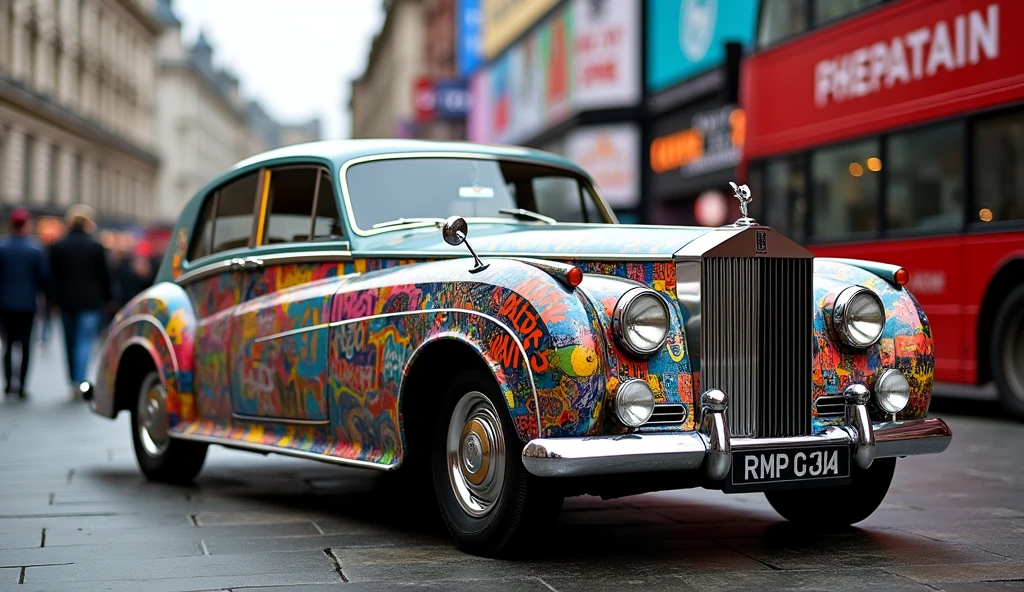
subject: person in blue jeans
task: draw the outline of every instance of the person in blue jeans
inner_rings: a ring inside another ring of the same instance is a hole
[[[50,266],[53,300],[60,310],[63,325],[72,396],[77,397],[88,392],[87,373],[90,351],[100,332],[104,311],[113,301],[106,248],[91,235],[96,226],[92,209],[87,206],[77,205],[70,207],[67,214],[68,234],[50,248]]]
[[[11,236],[0,242],[0,335],[3,339],[3,359],[4,391],[6,395],[16,394],[22,399],[27,397],[26,383],[31,351],[31,334],[35,318],[39,295],[45,292],[48,276],[46,257],[41,247],[31,236],[30,213],[24,209],[15,209],[10,215]],[[12,361],[14,346],[20,346],[20,367],[15,375]]]

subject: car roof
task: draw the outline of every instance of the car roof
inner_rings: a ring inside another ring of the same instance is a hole
[[[415,153],[460,153],[531,160],[541,164],[546,164],[574,170],[584,174],[586,173],[572,162],[555,154],[533,149],[515,146],[491,144],[481,144],[458,141],[435,141],[396,139],[359,139],[351,140],[323,141],[293,145],[258,154],[239,162],[222,176],[230,176],[232,171],[249,167],[267,161],[283,159],[308,158],[333,161],[335,170],[346,162],[358,158],[390,154]]]

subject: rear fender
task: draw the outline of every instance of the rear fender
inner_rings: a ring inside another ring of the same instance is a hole
[[[148,352],[167,390],[167,406],[170,428],[179,422],[194,419],[195,411],[193,392],[193,344],[196,321],[190,300],[182,288],[173,283],[160,283],[138,295],[117,313],[101,349],[99,368],[95,387],[94,412],[112,419],[118,413],[117,397],[125,394],[116,392],[118,372],[125,351],[131,346],[140,346]]]

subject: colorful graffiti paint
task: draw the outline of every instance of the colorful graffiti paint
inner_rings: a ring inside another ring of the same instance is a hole
[[[813,375],[813,398],[828,395],[839,395],[848,384],[860,382],[872,388],[874,379],[884,368],[896,368],[906,376],[911,386],[910,404],[896,418],[900,420],[924,418],[927,414],[933,384],[934,360],[931,329],[926,316],[914,297],[907,290],[895,287],[872,273],[841,263],[815,260],[814,314]],[[838,292],[849,285],[861,285],[871,289],[880,296],[886,311],[886,322],[881,338],[877,344],[863,351],[854,350],[837,341],[828,325],[833,304]],[[840,419],[815,419],[815,427],[819,430]]]

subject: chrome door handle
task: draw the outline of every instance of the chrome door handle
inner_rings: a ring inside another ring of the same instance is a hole
[[[262,259],[255,257],[248,257],[243,262],[243,268],[248,270],[252,270],[261,268],[264,266],[264,262]]]
[[[229,267],[234,270],[240,270],[245,268],[246,264],[245,259],[239,258],[233,258],[228,261]]]

